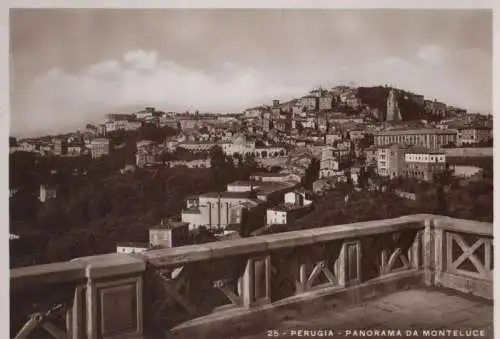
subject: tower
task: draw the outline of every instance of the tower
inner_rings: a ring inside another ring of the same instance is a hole
[[[387,116],[386,121],[397,121],[401,120],[401,116],[399,107],[398,105],[396,92],[392,89],[391,89],[388,96],[387,103]]]

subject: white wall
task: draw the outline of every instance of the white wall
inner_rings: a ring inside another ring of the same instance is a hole
[[[147,248],[140,247],[122,246],[117,246],[117,253],[123,253],[127,254],[138,253],[144,252]]]
[[[279,211],[271,209],[266,210],[266,221],[268,225],[275,224],[286,224],[287,222],[287,212],[285,211]]]
[[[446,161],[446,156],[443,154],[430,154],[420,153],[422,154],[415,153],[411,153],[409,154],[405,154],[405,160],[406,162],[427,163],[445,163]]]

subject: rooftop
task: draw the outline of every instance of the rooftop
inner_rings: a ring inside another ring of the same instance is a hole
[[[282,173],[260,172],[255,172],[257,173],[253,173],[249,176],[254,177],[284,177],[287,175]]]
[[[276,206],[269,208],[269,210],[280,211],[289,211],[302,209],[309,206],[298,205],[300,204],[298,204],[283,203]]]
[[[392,130],[376,132],[374,136],[389,135],[398,135],[419,134],[456,134],[456,131],[450,130],[432,129],[428,128],[426,129],[414,129],[396,130]]]
[[[182,214],[200,214],[200,210],[197,208],[187,208],[189,209],[184,209],[182,210]]]
[[[126,247],[141,248],[145,248],[145,249],[149,248],[149,244],[148,243],[134,242],[120,242],[115,246],[120,247]]]
[[[406,149],[406,153],[409,154],[439,154],[444,155],[445,153],[445,152],[440,150],[434,149],[430,149],[423,147],[411,147]]]
[[[249,199],[251,196],[251,192],[229,192],[226,191],[222,192],[209,192],[201,194],[200,193],[200,197],[212,198],[216,198],[220,196],[221,198],[232,199]]]
[[[163,221],[158,225],[154,226],[150,228],[151,230],[164,229],[173,229],[179,227],[187,226],[189,224],[184,222],[178,221],[171,221],[163,222]]]
[[[255,182],[251,181],[236,181],[228,184],[228,186],[250,186],[255,184]]]

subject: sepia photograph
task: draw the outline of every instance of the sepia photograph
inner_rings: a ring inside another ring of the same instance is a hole
[[[334,338],[493,338],[493,9],[336,8],[45,8],[10,8],[8,13],[10,116],[8,165],[10,338],[24,339],[281,338],[317,337]]]

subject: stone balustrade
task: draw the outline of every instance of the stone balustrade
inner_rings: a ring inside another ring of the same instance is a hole
[[[338,303],[340,296],[353,300],[362,300],[382,290],[386,292],[395,291],[407,285],[425,285],[454,289],[492,300],[493,240],[492,224],[421,214],[391,219],[363,222],[167,249],[153,250],[134,255],[112,254],[80,258],[67,262],[20,268],[11,270],[11,324],[12,336],[18,338],[41,338],[45,335],[57,338],[133,338],[156,337],[165,332],[176,333],[191,328],[220,324],[227,330],[234,326],[249,326],[261,321],[271,322],[277,320],[291,306],[312,308],[324,303]]]

